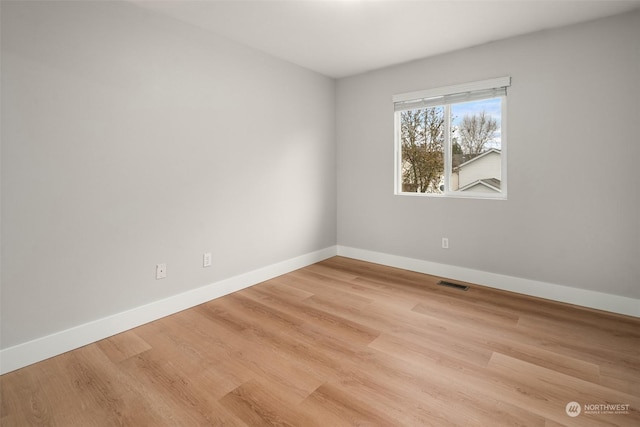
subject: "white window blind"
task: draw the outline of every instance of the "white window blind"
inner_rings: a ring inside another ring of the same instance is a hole
[[[394,111],[403,111],[457,103],[490,98],[505,96],[507,88],[511,83],[511,77],[503,77],[501,78],[493,79],[459,85],[451,86],[396,95],[393,97]]]

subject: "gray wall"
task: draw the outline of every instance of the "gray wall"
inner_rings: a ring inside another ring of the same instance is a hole
[[[336,244],[335,81],[130,5],[117,2],[2,2],[2,263],[1,348],[5,348],[251,270]],[[168,278],[155,281],[155,263],[167,262]],[[202,253],[213,252],[213,267],[202,269]]]
[[[640,298],[640,76],[640,11],[584,24],[505,40],[339,80],[337,90],[338,192],[338,244],[346,246],[624,296]],[[513,76],[508,96],[508,201],[393,196],[393,94],[504,76]],[[441,249],[441,237],[449,237],[450,250]]]
[[[502,41],[341,80],[337,82],[136,7],[116,2],[2,2],[2,96],[1,94],[2,179],[1,348],[5,348],[335,244],[639,298],[640,220],[640,137],[640,12],[571,27]],[[509,92],[509,199],[505,201],[421,198],[393,196],[393,94],[477,80],[511,74],[514,82]],[[169,278],[156,282],[154,269],[157,262],[167,262]],[[214,266],[205,270],[201,267],[203,252],[213,252]],[[449,236],[451,249],[440,250],[440,238]]]

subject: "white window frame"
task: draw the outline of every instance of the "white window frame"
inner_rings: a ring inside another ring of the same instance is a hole
[[[394,176],[394,191],[396,195],[425,197],[440,197],[495,199],[503,200],[507,199],[507,102],[506,90],[511,84],[511,76],[498,78],[418,91],[404,93],[393,96],[394,110]],[[499,193],[486,193],[466,191],[451,191],[450,187],[452,146],[450,138],[451,115],[450,110],[452,104],[473,100],[487,99],[501,97],[501,187]],[[403,105],[405,110],[412,105],[419,109],[423,103],[432,106],[442,106],[444,110],[445,123],[444,174],[444,190],[442,194],[432,193],[402,192],[402,151],[400,133],[400,115]],[[491,95],[493,90],[502,90],[500,95]]]

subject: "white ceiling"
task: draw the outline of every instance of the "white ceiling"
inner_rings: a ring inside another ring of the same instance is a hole
[[[446,0],[376,0],[202,0],[198,1],[182,0],[159,1],[153,0],[129,0],[140,6],[194,25],[275,56],[329,76],[338,78],[513,36],[590,20],[620,13],[640,7],[640,0],[614,1],[581,0],[575,1],[562,0],[548,1],[517,0],[501,1],[473,0],[466,1]]]

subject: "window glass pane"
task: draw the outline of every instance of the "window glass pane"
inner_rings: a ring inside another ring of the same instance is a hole
[[[430,108],[414,109],[400,112],[401,171],[402,187],[402,192],[413,192],[443,194],[444,180],[444,138],[445,120],[443,107],[428,107]]]
[[[501,193],[501,167],[502,163],[501,126],[501,98],[492,98],[469,102],[454,104],[450,106],[451,116],[451,166],[450,187],[451,191],[491,193]]]

